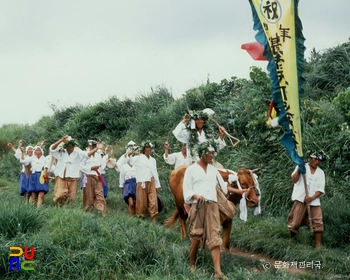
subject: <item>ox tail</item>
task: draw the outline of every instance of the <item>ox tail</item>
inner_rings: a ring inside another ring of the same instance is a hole
[[[164,222],[165,225],[169,228],[173,227],[179,217],[179,213],[178,210],[175,210],[172,215],[171,217],[167,218]]]

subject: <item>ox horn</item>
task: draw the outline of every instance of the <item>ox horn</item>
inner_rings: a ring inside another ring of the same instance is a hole
[[[213,117],[215,113],[212,109],[208,108],[207,108],[203,110],[203,113],[206,113],[209,117],[210,120],[219,128],[220,128],[220,126],[217,121],[216,121],[211,117]],[[236,147],[240,142],[240,140],[234,137],[227,132],[225,128],[223,128],[225,135],[228,136],[229,139],[233,147]],[[233,141],[231,139],[231,138],[235,140],[237,142],[233,143]]]

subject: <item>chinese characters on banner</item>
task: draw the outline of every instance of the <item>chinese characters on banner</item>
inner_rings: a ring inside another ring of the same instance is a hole
[[[293,161],[299,165],[304,165],[303,160],[300,113],[299,94],[303,92],[301,87],[303,80],[301,76],[304,68],[304,38],[301,32],[302,28],[301,23],[297,14],[297,6],[298,0],[249,0],[252,7],[254,23],[254,29],[259,31],[256,37],[257,41],[264,46],[264,56],[269,62],[268,68],[273,88],[272,99],[278,113],[278,122],[285,127],[286,131],[282,138],[282,142],[290,154]]]

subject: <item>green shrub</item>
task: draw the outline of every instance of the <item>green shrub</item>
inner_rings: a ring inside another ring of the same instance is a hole
[[[350,83],[350,41],[348,41],[335,47],[319,52],[313,51],[310,60],[306,64],[305,70],[306,87],[310,87],[318,90],[318,96],[314,95],[313,98],[326,98],[331,102],[338,92],[343,90],[349,87]]]
[[[325,227],[324,238],[324,242],[330,247],[337,247],[342,248],[346,244],[350,244],[350,206],[348,201],[345,197],[340,194],[333,197],[329,200],[322,202],[323,221]]]
[[[0,214],[1,212],[0,221],[0,234],[5,236],[6,238],[10,239],[18,235],[25,234],[29,232],[34,232],[39,231],[42,226],[44,222],[44,216],[40,210],[36,208],[32,205],[19,202],[6,201],[0,204]]]
[[[0,177],[4,178],[8,181],[13,181],[11,182],[19,181],[19,179],[21,172],[22,165],[19,162],[14,156],[13,153],[9,153],[0,158]]]

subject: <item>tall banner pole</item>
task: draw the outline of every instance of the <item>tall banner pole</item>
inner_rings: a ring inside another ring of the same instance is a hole
[[[269,62],[267,67],[271,79],[272,91],[272,104],[277,113],[278,124],[282,125],[286,130],[280,139],[287,150],[293,162],[299,166],[300,173],[303,175],[306,197],[308,194],[305,164],[303,159],[302,142],[302,136],[300,112],[300,96],[303,92],[302,86],[304,79],[302,76],[304,69],[304,56],[305,48],[304,43],[305,39],[302,33],[302,25],[298,13],[298,6],[299,0],[249,0],[252,10],[254,25],[253,29],[257,31],[256,39],[264,48],[263,56]],[[311,232],[312,228],[310,206],[308,203],[307,208],[310,224]]]

